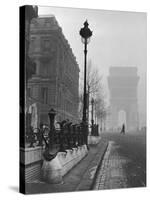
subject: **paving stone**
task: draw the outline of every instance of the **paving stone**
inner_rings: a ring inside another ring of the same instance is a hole
[[[119,188],[123,188],[127,186],[126,181],[127,183],[127,179],[124,172],[123,167],[124,163],[129,161],[124,158],[120,156],[119,156],[117,151],[118,147],[118,145],[116,149],[116,144],[113,142],[109,142],[109,144],[106,152],[100,169],[99,170],[95,184],[95,188],[100,189],[110,189]]]

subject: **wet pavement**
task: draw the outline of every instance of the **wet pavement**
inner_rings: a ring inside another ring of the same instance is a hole
[[[144,133],[140,133],[132,134],[129,133],[124,136],[120,135],[117,132],[116,134],[112,133],[107,134],[103,135],[102,139],[109,141],[108,147],[106,152],[102,163],[97,173],[93,189],[97,190],[110,189],[124,188],[135,187],[142,187],[146,186],[146,136]]]
[[[114,143],[116,142],[110,141],[108,147],[107,151],[105,154],[102,164],[98,173],[97,176],[93,190],[94,189],[98,190],[101,189],[109,189],[122,188],[126,188],[127,186],[127,178],[123,167],[125,163],[130,162],[125,158],[118,155],[117,149],[118,145]]]

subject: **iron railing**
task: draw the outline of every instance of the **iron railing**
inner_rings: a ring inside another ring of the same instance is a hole
[[[51,130],[49,126],[41,123],[40,128],[33,129],[32,127],[29,127],[27,131],[26,129],[25,140],[26,146],[31,147],[41,146],[45,146],[45,148],[49,146],[50,148],[57,147],[58,149],[58,151],[65,151],[68,149],[77,148],[77,147],[82,145],[87,144],[87,136],[86,129],[88,129],[88,127],[85,127],[81,124],[72,124],[71,122],[65,121],[61,121],[63,122],[58,122],[58,123],[60,127],[59,129],[55,129]]]

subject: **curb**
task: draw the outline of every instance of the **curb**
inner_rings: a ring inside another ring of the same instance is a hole
[[[108,146],[109,143],[107,141],[107,144],[102,156],[100,160],[96,171],[95,174],[93,181],[91,185],[90,191],[91,190],[92,190],[95,184],[96,178],[99,171],[101,167],[102,163],[104,157],[106,152],[107,152]]]
[[[103,147],[102,149],[102,153],[100,153],[100,156],[98,151],[95,156],[81,179],[82,179],[78,186],[76,187],[75,191],[79,191],[92,190],[96,177],[97,174],[102,162],[104,156],[108,146],[108,142],[105,142]]]

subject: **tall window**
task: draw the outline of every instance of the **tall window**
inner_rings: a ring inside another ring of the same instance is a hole
[[[36,41],[34,37],[32,37],[30,41],[30,52],[34,52],[36,45]]]
[[[50,46],[50,41],[47,39],[43,39],[42,42],[42,49],[45,51],[49,50]]]
[[[31,97],[31,88],[27,88],[27,96],[30,97]]]
[[[42,75],[44,76],[48,76],[49,75],[48,72],[49,63],[48,62],[44,62],[43,60],[42,65]]]
[[[42,103],[47,104],[48,102],[48,88],[46,87],[42,87],[41,90],[41,99]]]

